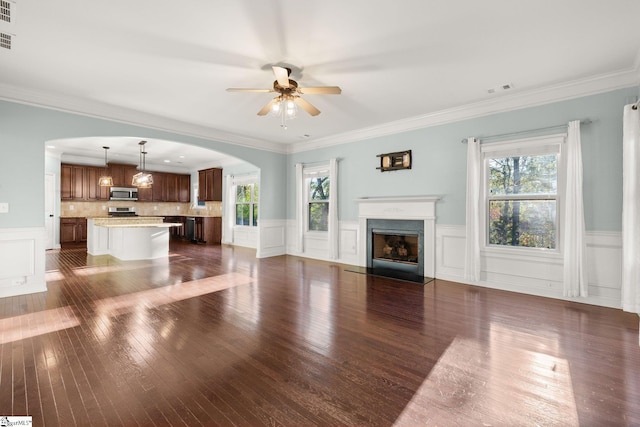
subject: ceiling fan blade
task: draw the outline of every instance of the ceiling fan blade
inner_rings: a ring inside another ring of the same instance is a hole
[[[336,86],[326,86],[322,87],[308,87],[298,88],[298,92],[302,94],[341,94],[341,88]]]
[[[303,109],[312,116],[316,116],[321,113],[320,112],[317,108],[307,101],[300,97],[296,97],[295,96],[294,101],[299,107]]]
[[[263,89],[243,88],[227,88],[226,91],[231,92],[244,92],[263,93],[274,92],[274,90],[272,89]]]
[[[273,71],[277,81],[280,86],[283,87],[288,88],[289,86],[289,74],[286,68],[276,66],[272,66]]]
[[[270,112],[272,106],[276,101],[277,98],[274,98],[261,109],[257,114],[257,115],[262,116],[264,116]]]

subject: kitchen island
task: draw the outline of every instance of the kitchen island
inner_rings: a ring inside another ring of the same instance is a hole
[[[169,228],[174,227],[181,227],[182,223],[163,223],[164,217],[99,217],[95,218],[88,218],[87,225],[87,252],[91,255],[111,255],[121,260],[141,260],[167,257],[169,252]]]

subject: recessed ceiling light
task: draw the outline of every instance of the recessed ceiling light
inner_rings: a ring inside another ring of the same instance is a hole
[[[168,160],[164,160],[165,163],[169,163],[172,161]]]
[[[57,148],[53,145],[47,145],[47,148],[53,149]]]
[[[178,157],[182,159],[186,157],[184,155],[180,155],[180,156]]]

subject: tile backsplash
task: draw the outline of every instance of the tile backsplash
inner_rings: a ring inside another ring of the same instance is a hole
[[[132,206],[136,208],[136,213],[141,216],[201,216],[222,217],[222,202],[206,202],[204,207],[195,208],[189,203],[157,202],[159,203],[147,202],[99,201],[93,202],[71,201],[61,201],[61,217],[93,217],[108,216],[108,206],[127,207]]]

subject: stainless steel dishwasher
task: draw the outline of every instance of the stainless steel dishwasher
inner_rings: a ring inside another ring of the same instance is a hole
[[[185,236],[187,240],[191,242],[195,242],[195,222],[196,218],[194,217],[187,217],[186,219],[185,232]]]

